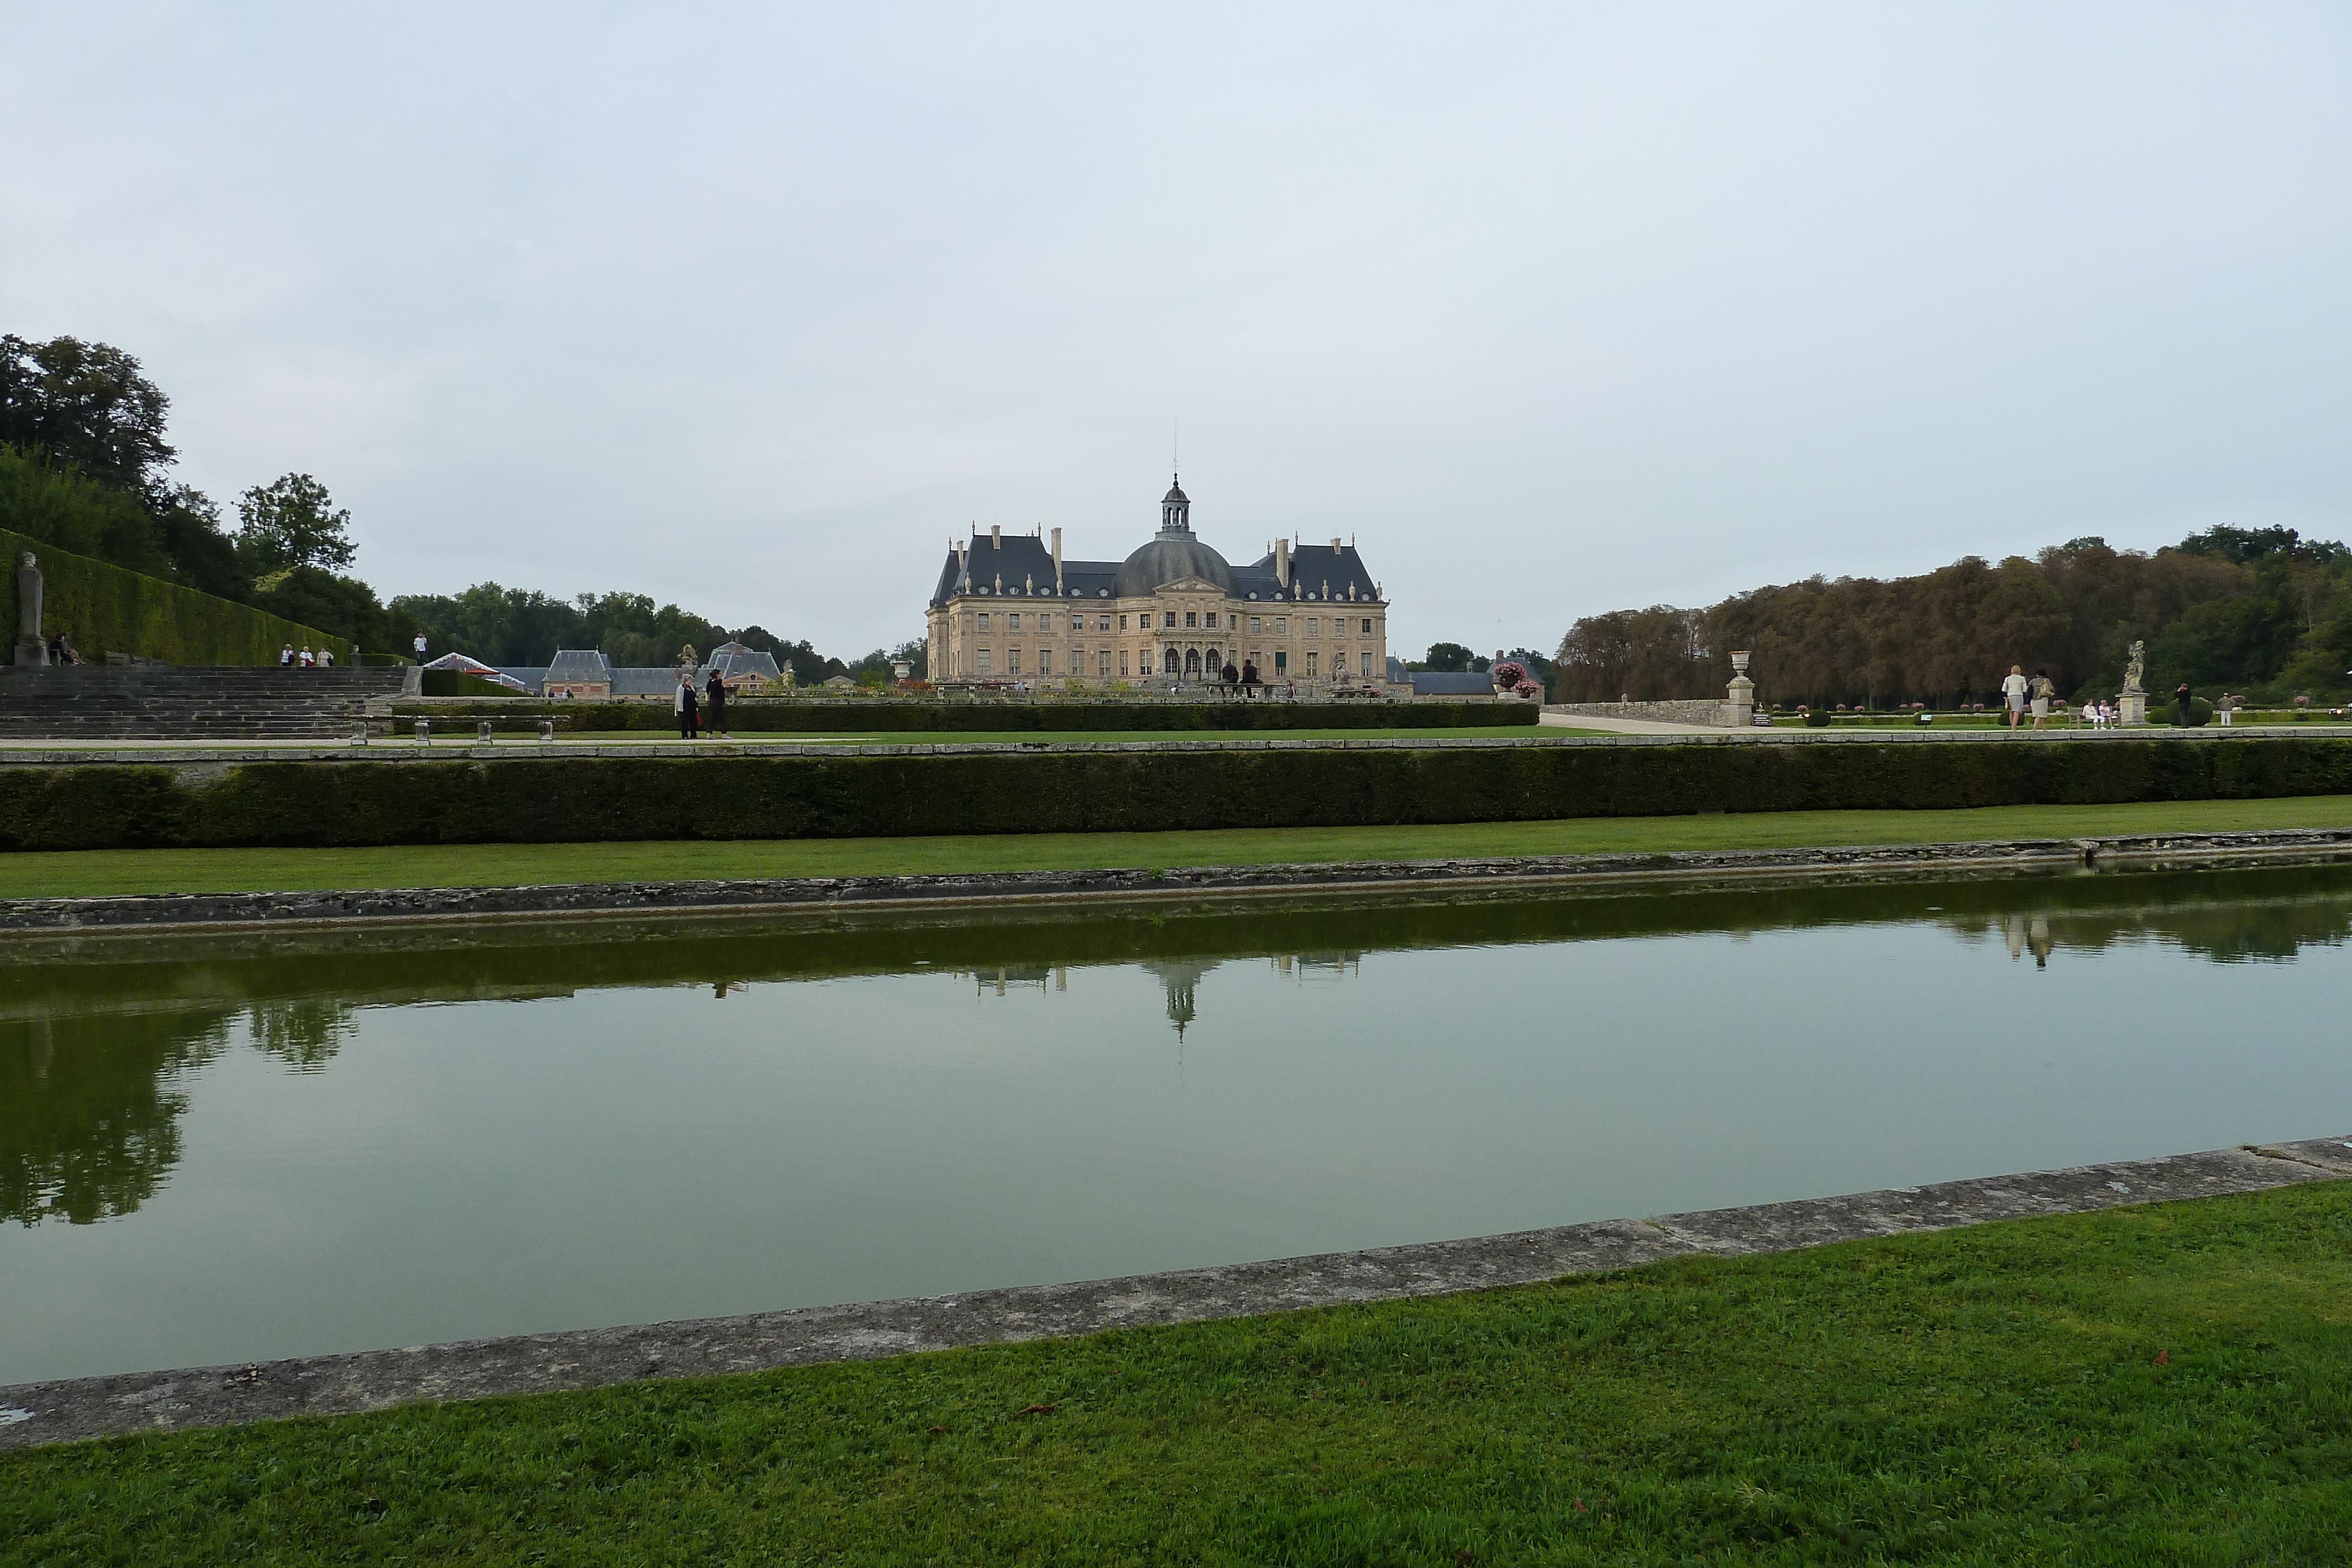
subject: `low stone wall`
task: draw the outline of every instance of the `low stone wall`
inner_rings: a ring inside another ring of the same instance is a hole
[[[1727,703],[1712,699],[1685,699],[1668,701],[1559,704],[1544,704],[1543,712],[1571,716],[1583,716],[1682,724],[1726,726]]]

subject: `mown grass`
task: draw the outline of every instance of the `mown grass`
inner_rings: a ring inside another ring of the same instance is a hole
[[[222,849],[29,852],[0,855],[0,898],[173,893],[569,883],[639,880],[861,875],[1406,860],[1458,857],[1967,841],[2008,838],[2352,826],[2352,797],[2329,797],[1915,811],[1822,811],[1383,827],[829,840],[436,845],[351,849]]]
[[[1261,745],[1279,742],[1419,739],[1533,740],[1606,732],[1551,726],[1354,729],[1011,732],[905,731],[875,733],[737,731],[731,735],[734,744],[786,743],[887,745],[1046,744],[1093,745],[1118,743],[1189,741],[1236,745]],[[558,736],[562,743],[625,744],[679,742],[677,731],[577,731]],[[517,734],[498,736],[500,741],[537,743],[533,735]]]
[[[0,1458],[0,1540],[6,1562],[56,1565],[359,1563],[1491,1564],[1841,1563],[2026,1564],[2343,1563],[2352,1534],[2352,1184],[2328,1183],[2273,1193],[1855,1243],[1776,1257],[1685,1261],[1531,1288],[747,1375],[110,1441]]]

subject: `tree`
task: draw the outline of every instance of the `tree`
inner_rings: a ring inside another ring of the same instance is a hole
[[[1440,673],[1455,673],[1486,669],[1485,661],[1475,659],[1471,650],[1458,643],[1441,642],[1430,646],[1424,659],[1409,666],[1413,669]]]
[[[341,568],[350,566],[356,550],[348,535],[350,511],[334,509],[325,486],[308,474],[289,474],[267,486],[253,486],[241,495],[237,503],[242,525],[236,539],[240,555],[257,578],[298,567]]]
[[[79,472],[96,481],[147,498],[162,496],[165,472],[177,455],[163,437],[169,399],[142,373],[139,361],[117,348],[63,336],[37,344],[12,335],[0,336],[0,441]]]

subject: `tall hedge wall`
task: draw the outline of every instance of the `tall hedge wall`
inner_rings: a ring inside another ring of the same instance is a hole
[[[4,591],[0,591],[0,663],[8,659],[19,632],[16,573],[23,553],[32,551],[44,578],[44,636],[62,629],[85,659],[97,664],[108,651],[151,658],[179,665],[258,665],[274,664],[283,644],[330,646],[346,663],[352,651],[348,641],[236,602],[66,551],[5,530],[0,530],[0,550],[5,550]]]
[[[2352,793],[2352,738],[2173,739],[2092,744],[1881,744],[1111,751],[853,758],[540,758],[252,763],[202,776],[159,766],[9,767],[0,794],[0,848],[44,849],[188,845],[310,845],[833,837],[1448,822],[1745,810],[1972,807]]]
[[[1309,703],[1255,701],[1181,704],[1100,701],[973,703],[901,698],[851,701],[742,699],[728,704],[729,729],[740,733],[811,733],[1217,731],[1525,727],[1538,723],[1538,706],[1522,702]],[[456,716],[466,720],[553,718],[561,731],[674,730],[677,722],[667,701],[523,700],[498,704],[472,703],[457,711],[412,704],[398,705],[394,712],[406,716]]]

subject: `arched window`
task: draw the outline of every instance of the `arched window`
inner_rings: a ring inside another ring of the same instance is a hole
[[[1201,671],[1200,651],[1196,648],[1187,650],[1184,655],[1184,673],[1188,678],[1198,678]]]
[[[1163,660],[1163,673],[1171,675],[1181,674],[1180,654],[1176,649],[1170,647],[1165,651]]]
[[[1221,678],[1223,661],[1221,651],[1215,648],[1208,649],[1203,657],[1204,667],[1211,679]]]

